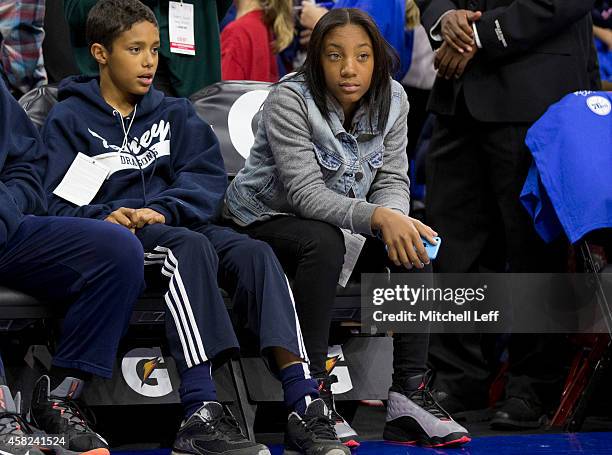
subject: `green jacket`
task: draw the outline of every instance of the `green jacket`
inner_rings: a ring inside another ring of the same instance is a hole
[[[165,0],[140,0],[153,10],[159,24],[161,44],[160,51],[161,57],[167,59],[172,84],[178,95],[183,97],[187,97],[202,88],[221,80],[221,65],[219,23],[231,5],[233,0],[185,0],[194,4],[194,24],[196,51],[195,56],[170,53],[168,19],[169,2]],[[65,13],[70,29],[70,35],[76,61],[80,71],[84,74],[91,75],[98,75],[98,66],[90,53],[85,37],[86,19],[89,11],[98,0],[64,0]]]

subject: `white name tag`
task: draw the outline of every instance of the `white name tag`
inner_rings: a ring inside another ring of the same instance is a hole
[[[88,205],[93,199],[109,174],[109,169],[82,153],[78,153],[76,157],[60,183],[52,193],[78,206]]]
[[[350,277],[358,259],[366,239],[362,235],[353,233],[345,229],[341,229],[344,236],[345,249],[346,249],[343,266],[338,282],[339,286],[345,287]]]
[[[195,55],[194,22],[194,5],[189,3],[183,2],[169,1],[169,30],[170,52],[189,55]]]

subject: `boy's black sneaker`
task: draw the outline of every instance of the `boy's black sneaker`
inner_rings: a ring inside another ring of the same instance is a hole
[[[339,381],[335,375],[330,375],[322,378],[317,378],[318,384],[319,396],[325,403],[330,412],[330,416],[334,423],[334,427],[337,436],[348,448],[355,448],[359,446],[358,435],[356,432],[336,410],[333,394],[331,389],[333,384]]]
[[[221,454],[234,455],[270,455],[269,449],[264,445],[255,443],[246,438],[236,420],[229,410],[217,402],[206,402],[191,416],[182,423],[173,446],[172,455],[217,455]]]
[[[90,427],[84,414],[84,408],[80,407],[75,401],[82,391],[83,381],[69,376],[54,390],[50,390],[50,378],[45,375],[39,378],[34,388],[30,409],[30,419],[33,424],[48,434],[66,436],[66,448],[70,451],[82,453],[98,449],[108,450],[108,443]]]
[[[48,437],[48,435],[28,423],[21,414],[21,399],[20,392],[16,394],[14,400],[8,387],[4,385],[0,385],[0,451],[5,454],[20,455],[77,455],[76,452],[72,452],[65,450],[62,446],[53,444],[53,438]],[[88,455],[110,455],[107,449],[97,449],[88,453]],[[38,445],[47,442],[52,443],[48,445]]]
[[[408,379],[406,387],[413,392],[406,392],[393,385],[389,393],[386,422],[383,434],[383,439],[389,442],[412,445],[422,445],[428,447],[440,447],[459,446],[471,441],[468,431],[456,422],[452,418],[435,400],[427,386],[427,375],[419,375]]]
[[[309,404],[303,417],[294,412],[289,415],[285,437],[285,455],[350,455],[350,449],[344,445],[338,438],[334,429],[334,422],[330,417],[330,412],[322,399],[316,399]]]

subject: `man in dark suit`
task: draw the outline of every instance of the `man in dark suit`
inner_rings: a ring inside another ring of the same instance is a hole
[[[570,92],[598,89],[597,61],[593,43],[590,12],[595,0],[419,0],[422,19],[436,53],[437,78],[429,103],[429,109],[438,115],[427,160],[427,203],[428,223],[438,231],[445,242],[435,265],[437,272],[467,272],[490,271],[537,272],[563,270],[562,247],[553,251],[537,236],[527,213],[520,205],[519,195],[531,162],[531,155],[523,142],[528,128],[548,107]],[[521,335],[511,337],[509,348],[510,364],[505,403],[491,421],[496,428],[520,428],[539,427],[543,422],[546,393],[560,374],[560,358],[549,354],[550,337]],[[486,405],[486,381],[490,371],[482,353],[483,338],[477,335],[450,336],[446,335],[433,340],[430,352],[438,371],[437,386],[449,393],[451,413],[467,406]]]

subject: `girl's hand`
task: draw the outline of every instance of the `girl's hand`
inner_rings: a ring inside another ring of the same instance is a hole
[[[437,234],[433,229],[417,220],[406,216],[394,210],[382,207],[378,207],[373,214],[371,222],[372,229],[381,231],[384,243],[387,245],[389,259],[397,266],[402,265],[410,270],[413,265],[419,268],[423,268],[425,264],[429,264],[430,261],[422,242],[421,237],[423,237],[432,244],[436,244],[434,238]]]

